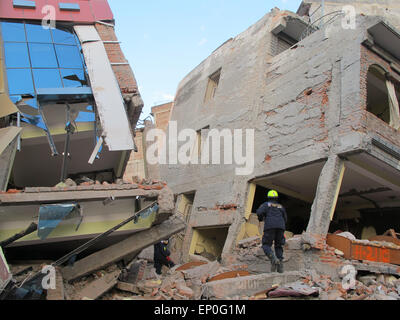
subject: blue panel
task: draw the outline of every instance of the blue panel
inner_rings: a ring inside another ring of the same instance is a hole
[[[18,105],[19,110],[23,113],[25,113],[28,115],[35,116],[39,115],[38,109],[39,109],[37,104],[36,99],[32,98],[34,99],[26,100],[20,105]],[[14,96],[10,96],[10,99],[15,105],[23,99],[21,95],[12,95]]]
[[[5,22],[1,22],[2,35],[3,41],[25,42],[26,42],[25,28],[23,23]]]
[[[95,114],[92,112],[79,112],[79,114],[77,118],[76,117],[75,122],[94,122],[95,120]]]
[[[67,30],[63,30],[63,29],[58,28],[56,29],[51,29],[52,34],[54,43],[61,44],[75,45],[76,47],[76,40],[74,34]]]
[[[30,68],[29,56],[28,53],[27,44],[25,43],[4,43],[5,55],[5,63],[7,68]]]
[[[9,90],[9,94],[12,95],[30,94],[34,95],[34,90],[31,71],[30,69],[7,69],[8,86]]]
[[[80,101],[93,99],[93,95],[92,90],[88,87],[83,87],[79,88],[57,88],[37,89],[37,97],[39,101],[39,104],[54,102],[59,100],[68,101],[73,101],[78,100]]]
[[[57,88],[62,87],[61,77],[60,76],[59,69],[33,69],[33,74],[35,83],[35,87],[36,89],[43,88]]]
[[[27,41],[30,42],[48,43],[52,43],[51,33],[49,28],[47,29],[42,26],[43,25],[37,24],[26,24]]]
[[[43,119],[40,115],[36,116],[34,116],[22,113],[22,116],[21,121],[28,123],[44,130],[44,131],[48,131],[48,129],[46,125],[43,120]]]
[[[62,80],[63,78],[64,87],[80,87],[87,86],[87,82],[85,78],[84,71],[83,69],[61,69],[60,68]]]
[[[59,45],[55,45],[58,59],[60,66],[60,68],[83,68],[83,66],[80,54],[78,48],[75,46]]]
[[[75,11],[80,11],[80,7],[78,3],[59,3],[59,6],[60,10]]]
[[[58,65],[54,49],[54,46],[51,44],[45,44],[29,43],[29,48],[32,66],[32,68],[58,68]]]
[[[30,8],[35,9],[36,6],[35,1],[19,0],[13,0],[13,6],[16,8]]]
[[[77,207],[77,204],[57,204],[55,205],[45,205],[40,207],[39,212],[38,235],[41,240],[45,240],[55,228],[59,225],[61,221],[68,217]]]

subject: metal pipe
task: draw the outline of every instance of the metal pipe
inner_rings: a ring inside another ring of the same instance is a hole
[[[63,161],[62,165],[61,180],[59,181],[65,181],[66,177],[67,177],[68,157],[70,142],[70,136],[72,132],[71,128],[70,117],[70,107],[67,103],[66,105],[66,109],[67,107],[66,114],[66,130],[67,134],[65,143],[64,148]]]
[[[17,150],[20,151],[21,151],[21,136],[19,133],[17,140]],[[21,126],[21,115],[19,111],[17,114],[17,127],[20,128]]]

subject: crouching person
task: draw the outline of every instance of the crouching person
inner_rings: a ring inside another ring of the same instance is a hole
[[[262,247],[265,253],[271,262],[271,272],[276,272],[283,273],[283,248],[285,241],[284,233],[286,228],[287,218],[287,214],[285,209],[282,205],[278,203],[279,197],[276,191],[273,190],[268,193],[268,201],[262,204],[257,211],[257,215],[260,222],[264,221],[264,233],[262,241]],[[272,244],[274,244],[275,253],[272,249]]]
[[[168,240],[164,240],[154,245],[154,266],[158,275],[162,275],[162,266],[164,265],[170,268],[174,267],[175,265],[173,261],[171,260],[170,256],[170,252],[168,249],[168,245],[169,241]]]

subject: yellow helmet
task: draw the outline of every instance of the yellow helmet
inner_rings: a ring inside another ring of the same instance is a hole
[[[273,190],[272,190],[268,192],[268,198],[278,198],[279,196],[277,191]]]

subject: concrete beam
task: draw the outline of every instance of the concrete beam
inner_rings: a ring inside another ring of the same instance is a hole
[[[63,268],[62,273],[65,280],[71,281],[91,273],[123,259],[128,255],[137,254],[142,250],[181,231],[185,229],[185,224],[177,219],[169,220],[148,230],[139,232],[128,238],[112,246],[106,248],[84,258],[76,262],[73,267],[69,266]]]
[[[307,233],[312,234],[316,234],[324,236],[328,233],[329,228],[336,206],[338,197],[342,183],[345,169],[344,162],[336,155],[331,155],[322,170],[319,180],[315,198],[312,206],[309,224],[307,229]]]
[[[397,192],[400,192],[400,184],[399,180],[397,176],[386,173],[380,169],[366,163],[360,161],[354,157],[349,157],[350,162],[346,162],[346,167],[350,168],[358,173],[371,179]]]
[[[281,274],[275,273],[261,274],[259,275],[242,277],[230,279],[226,279],[207,283],[203,285],[204,292],[203,296],[209,299],[225,299],[229,297],[233,298],[239,296],[251,296],[257,293],[272,287],[272,286],[277,284],[280,285],[298,281],[303,277],[303,273],[298,271],[294,271]]]
[[[126,198],[130,198],[138,196],[151,197],[156,197],[159,195],[159,191],[155,190],[131,189],[133,190],[117,190],[90,191],[67,191],[49,192],[29,193],[7,194],[0,194],[0,203],[3,205],[8,205],[38,203],[54,202],[75,201],[103,199],[107,199],[113,197],[117,199]]]
[[[82,300],[84,299],[95,300],[101,296],[108,291],[117,284],[119,276],[121,272],[119,269],[103,277],[92,282],[88,285],[78,292],[74,300]]]

